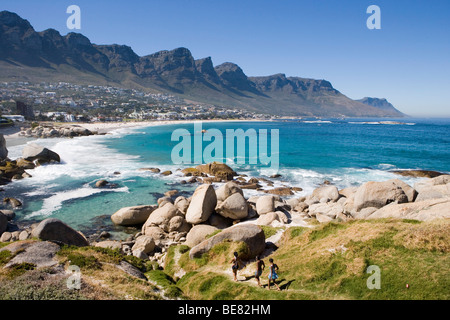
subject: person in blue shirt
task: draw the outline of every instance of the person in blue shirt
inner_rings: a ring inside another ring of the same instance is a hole
[[[270,267],[270,272],[268,278],[268,290],[270,290],[271,282],[272,280],[273,282],[273,284],[277,287],[278,291],[282,291],[276,282],[276,279],[278,279],[278,276],[276,272],[280,269],[279,268],[274,262],[272,258],[269,259],[270,264],[269,269]]]

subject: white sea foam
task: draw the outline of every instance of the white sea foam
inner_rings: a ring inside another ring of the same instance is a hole
[[[333,123],[332,121],[324,120],[305,120],[301,122],[306,123],[317,124],[326,123]]]
[[[358,122],[347,122],[350,124],[368,124],[375,125],[379,125],[382,123],[378,122],[368,122],[360,121]]]
[[[61,164],[44,165],[28,171],[33,177],[32,181],[40,184],[47,183],[61,177],[66,176],[73,178],[80,178],[96,176],[109,176],[115,171],[134,170],[136,166],[135,160],[139,157],[122,154],[108,148],[101,143],[101,138],[93,136],[91,137],[86,137],[70,139],[64,139],[49,148],[60,155],[61,160]]]
[[[416,123],[408,123],[393,121],[350,121],[347,123],[352,124],[362,124],[379,125],[416,125]]]
[[[128,188],[124,187],[115,189],[107,189],[93,188],[88,186],[84,186],[84,187],[73,190],[58,192],[45,199],[44,199],[42,207],[39,211],[36,211],[26,217],[30,218],[38,216],[49,216],[53,213],[61,208],[64,202],[71,200],[85,198],[97,194],[104,192],[128,192]]]
[[[369,181],[376,181],[380,182],[392,179],[399,179],[412,186],[416,182],[422,178],[406,177],[400,176],[392,172],[386,171],[396,167],[389,164],[380,164],[374,168],[345,168],[329,169],[325,172],[319,172],[314,170],[295,168],[288,168],[280,169],[278,173],[282,176],[275,179],[270,179],[273,183],[272,187],[263,182],[260,182],[263,190],[268,190],[273,188],[285,186],[292,187],[301,187],[303,191],[295,193],[292,197],[306,196],[312,193],[314,189],[322,185],[327,180],[340,189],[357,186]],[[249,196],[261,194],[261,191],[252,190],[248,192],[246,189],[245,194]],[[261,170],[253,176],[263,175],[264,170]]]

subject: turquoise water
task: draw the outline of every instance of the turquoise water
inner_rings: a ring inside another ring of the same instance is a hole
[[[170,140],[175,129],[185,129],[191,133],[192,142],[191,146],[194,151],[194,137],[203,138],[202,133],[192,124],[178,124],[132,129],[123,129],[106,136],[95,136],[70,139],[48,139],[35,141],[59,153],[62,160],[61,164],[42,166],[28,172],[34,177],[11,183],[5,187],[4,196],[12,196],[21,200],[25,206],[15,212],[19,221],[39,221],[47,217],[56,217],[87,233],[100,228],[111,231],[123,232],[123,228],[114,227],[110,221],[110,215],[122,207],[146,204],[152,204],[168,190],[177,189],[183,195],[190,195],[196,185],[180,183],[184,178],[179,169],[197,164],[174,164],[170,153],[179,142]],[[340,188],[361,184],[366,181],[381,181],[398,177],[411,185],[419,179],[401,177],[389,171],[395,169],[423,169],[450,172],[450,119],[413,119],[399,120],[405,124],[381,124],[379,119],[324,120],[273,122],[202,122],[202,128],[209,132],[219,129],[224,138],[223,142],[212,140],[223,148],[224,161],[232,161],[226,149],[226,129],[241,129],[248,133],[255,128],[257,142],[267,139],[269,146],[268,152],[274,161],[278,158],[281,178],[273,179],[275,186],[288,185],[304,188],[297,196],[306,195],[325,180],[329,180]],[[233,169],[250,177],[268,176],[274,173],[270,166],[263,163],[249,164],[252,154],[259,150],[258,145],[247,141],[245,158],[239,158],[244,164],[238,164],[234,158]],[[100,189],[93,187],[98,179],[105,179],[118,185],[116,189]],[[159,167],[161,171],[170,170],[175,174],[165,177],[158,174],[138,170],[146,167]],[[279,153],[272,152],[271,134],[276,129],[279,133]],[[24,146],[14,146],[9,149],[11,158],[18,158]],[[255,190],[245,190],[246,196],[257,194]],[[203,141],[202,150],[212,144],[208,141]],[[267,129],[267,135],[258,134],[260,129]]]

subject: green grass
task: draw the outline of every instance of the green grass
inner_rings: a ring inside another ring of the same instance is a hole
[[[316,229],[314,229],[309,233],[309,237],[310,241],[314,241],[322,239],[330,235],[335,234],[338,230],[343,229],[348,225],[344,223],[342,223],[331,222],[324,225],[323,225]]]
[[[138,299],[160,299],[159,291],[166,297],[177,299],[216,300],[267,300],[278,299],[285,300],[326,299],[399,300],[450,299],[450,220],[437,220],[429,222],[420,222],[409,220],[379,219],[322,224],[313,228],[293,227],[286,230],[277,245],[278,249],[263,259],[268,266],[268,258],[273,258],[280,269],[278,283],[283,291],[267,290],[267,266],[261,278],[264,288],[258,287],[253,277],[255,260],[247,261],[247,267],[238,272],[239,281],[233,281],[229,263],[236,250],[242,258],[249,254],[246,243],[225,241],[215,246],[199,258],[189,259],[189,247],[184,245],[169,247],[164,270],[158,270],[154,263],[131,256],[126,256],[115,250],[91,247],[63,247],[57,254],[58,260],[67,266],[69,262],[82,268],[84,285],[80,292],[70,292],[64,289],[64,279],[51,276],[51,271],[33,270],[33,266],[24,264],[7,269],[1,268],[15,256],[9,251],[0,252],[0,299],[14,299],[23,297],[33,299],[103,299],[131,297]],[[127,261],[145,273],[150,282],[132,277],[113,267],[123,260]],[[367,273],[367,268],[374,265],[380,268],[381,289],[368,289],[367,282],[371,274]],[[265,236],[278,232],[277,228],[264,228]],[[186,271],[178,280],[180,270]]]
[[[154,271],[150,271],[145,274],[147,278],[151,281],[155,282],[158,286],[162,287],[164,290],[165,295],[170,298],[181,298],[183,297],[183,293],[181,289],[177,286],[175,281],[167,274],[164,272],[160,270],[152,270]]]
[[[283,228],[277,228],[269,226],[260,226],[264,233],[266,239],[274,235],[280,230]]]
[[[268,290],[257,287],[255,279],[248,277],[243,281],[233,282],[230,274],[225,273],[229,267],[227,259],[234,250],[228,242],[213,248],[212,252],[198,259],[190,260],[187,252],[182,255],[179,262],[188,273],[178,281],[177,285],[187,297],[194,299],[238,299],[242,300],[275,299],[391,299],[395,300],[410,299],[441,299],[446,300],[450,298],[450,248],[449,221],[443,220],[430,223],[411,220],[401,220],[384,219],[380,220],[361,220],[337,223],[333,222],[311,229],[298,227],[290,228],[285,232],[278,249],[271,256],[280,268],[279,281],[282,291]],[[367,272],[367,268],[373,264],[380,268],[381,289],[368,289],[367,282],[371,274]],[[262,277],[262,283],[267,284],[266,271]]]
[[[9,262],[10,258],[11,260],[13,256],[11,252],[7,250],[4,250],[0,252],[0,266],[2,266]]]

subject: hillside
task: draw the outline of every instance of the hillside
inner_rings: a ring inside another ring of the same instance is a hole
[[[238,273],[238,282],[233,282],[229,262],[233,251],[240,247],[229,244],[218,245],[208,256],[192,261],[187,258],[186,253],[166,263],[166,271],[173,276],[175,271],[181,267],[187,272],[176,284],[190,299],[214,299],[259,300],[281,299],[286,300],[321,299],[387,299],[391,300],[414,299],[449,299],[450,271],[448,267],[450,246],[448,231],[450,221],[446,220],[437,220],[430,222],[421,222],[413,220],[383,220],[355,220],[340,223],[332,222],[312,228],[292,227],[285,231],[276,251],[264,259],[267,267],[261,278],[264,288],[257,287],[254,277],[255,263],[251,262]],[[267,290],[267,269],[269,256],[279,267],[279,284],[282,291]],[[371,265],[377,265],[381,271],[381,288],[369,290],[366,284],[370,274],[365,271]],[[265,227],[265,232],[277,232],[269,227]]]
[[[66,287],[67,272],[49,268],[33,270],[30,264],[22,264],[10,269],[3,268],[20,250],[14,253],[0,249],[0,299],[109,299],[152,299],[239,300],[282,300],[365,299],[413,300],[432,299],[449,300],[449,227],[449,220],[435,220],[428,222],[409,220],[380,219],[376,220],[355,220],[315,225],[310,228],[292,227],[285,229],[281,240],[277,243],[278,249],[263,259],[268,267],[268,258],[273,258],[279,267],[279,284],[282,291],[267,290],[267,267],[261,276],[263,288],[257,287],[254,277],[255,263],[249,260],[247,266],[238,273],[238,281],[234,283],[229,264],[233,251],[244,252],[246,247],[242,243],[226,242],[217,245],[207,254],[193,260],[189,259],[189,248],[185,245],[170,247],[164,270],[158,270],[152,262],[125,255],[116,250],[94,247],[65,247],[57,253],[58,260],[64,265],[75,264],[81,267],[82,285],[80,290],[71,290]],[[381,289],[368,289],[366,284],[370,274],[366,271],[369,265],[377,265],[381,271]],[[125,264],[131,264],[137,273],[144,272],[147,279],[138,279],[117,266]],[[267,238],[281,230],[273,227],[263,227]],[[17,248],[24,242],[18,241]]]
[[[283,74],[257,77],[248,77],[238,65],[229,62],[214,66],[211,57],[195,59],[187,48],[177,48],[173,50],[165,50],[140,57],[127,45],[97,45],[81,34],[71,33],[64,36],[54,29],[48,29],[37,33],[28,21],[11,12],[3,11],[0,14],[0,81],[21,81],[38,82],[51,80],[83,84],[105,84],[175,94],[183,98],[193,101],[240,108],[249,111],[287,116],[360,117],[400,117],[404,115],[393,107],[387,108],[350,99],[334,88],[329,81],[294,77],[287,77]]]

